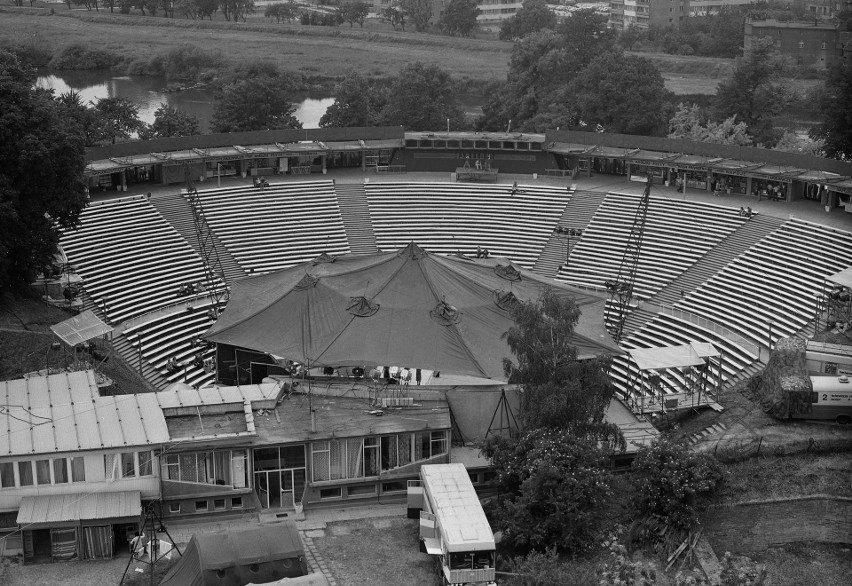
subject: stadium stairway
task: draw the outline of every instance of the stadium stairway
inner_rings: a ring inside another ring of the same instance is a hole
[[[130,343],[124,335],[119,334],[113,336],[111,343],[114,350],[124,361],[126,366],[134,371],[139,372],[139,357],[138,352]],[[147,360],[143,360],[142,365],[141,376],[147,384],[148,388],[153,391],[158,391],[163,390],[170,384]],[[109,323],[108,319],[104,314],[100,307],[96,304],[88,294],[84,292],[81,297],[83,304],[83,310],[92,310],[95,315],[106,323]]]
[[[378,250],[371,220],[366,192],[362,183],[349,183],[343,184],[335,183],[335,190],[344,228],[351,252],[355,254],[375,254]]]
[[[626,336],[638,330],[656,315],[655,305],[672,305],[681,299],[681,292],[689,293],[694,290],[738,256],[759,242],[782,225],[785,220],[774,216],[756,215],[726,237],[706,254],[661,290],[648,301],[632,311],[625,321],[622,335]]]
[[[203,258],[203,254],[197,241],[192,209],[189,203],[180,193],[150,198],[150,203],[155,207],[162,217],[172,225],[194,250]],[[215,244],[217,253],[228,283],[247,275],[214,232],[211,237]]]
[[[582,191],[573,191],[560,219],[556,227],[565,228],[584,229],[588,224],[602,202],[606,196],[605,192]],[[553,279],[558,274],[559,268],[567,259],[567,243],[565,235],[559,235],[554,232],[551,236],[533,267],[533,271]]]

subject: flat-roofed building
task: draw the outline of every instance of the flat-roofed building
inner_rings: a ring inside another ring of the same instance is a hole
[[[744,49],[748,50],[756,39],[771,38],[781,55],[788,57],[797,65],[822,69],[829,67],[849,53],[850,46],[849,41],[850,33],[840,31],[836,23],[817,20],[800,22],[782,22],[775,20],[754,20],[748,19],[745,24],[744,33]]]

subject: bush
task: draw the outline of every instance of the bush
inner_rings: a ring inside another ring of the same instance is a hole
[[[221,54],[207,52],[194,45],[185,44],[172,49],[161,56],[163,73],[169,81],[195,81],[202,77],[205,72],[220,67],[222,62]]]
[[[80,70],[103,69],[111,67],[116,61],[115,57],[109,52],[94,49],[90,49],[80,44],[75,44],[67,47],[55,54],[48,64],[50,68],[61,70],[67,69],[72,70]]]
[[[650,446],[640,450],[632,466],[634,474],[636,510],[639,515],[657,515],[664,524],[687,531],[696,523],[699,500],[711,494],[721,483],[724,477],[720,464],[712,457],[694,452],[684,443],[661,437]]]

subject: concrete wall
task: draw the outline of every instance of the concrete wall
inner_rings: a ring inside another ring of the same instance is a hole
[[[769,547],[796,542],[852,543],[852,498],[826,495],[813,496],[750,502],[724,506],[715,506],[708,509],[702,519],[706,534],[717,552],[728,551],[738,553],[763,550]]]

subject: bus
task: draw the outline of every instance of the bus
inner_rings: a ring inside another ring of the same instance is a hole
[[[813,391],[811,395],[812,408],[810,413],[793,414],[793,418],[821,420],[833,420],[840,424],[849,424],[852,420],[852,382],[849,377],[844,375],[839,377],[831,376],[811,376]]]
[[[408,481],[408,518],[419,518],[421,551],[434,556],[440,568],[443,586],[458,585],[496,586],[495,549],[494,536],[464,463],[422,465],[419,480]]]

